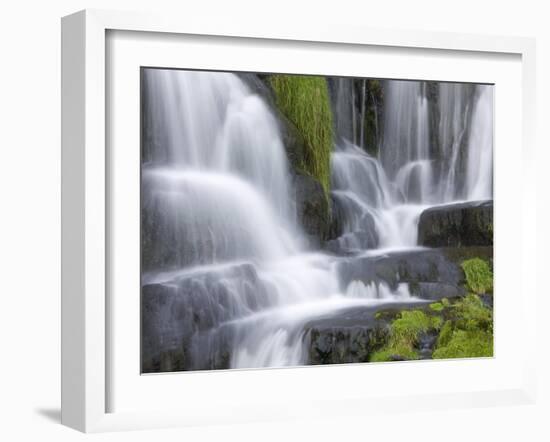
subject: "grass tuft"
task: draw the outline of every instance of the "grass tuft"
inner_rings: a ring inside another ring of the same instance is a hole
[[[451,305],[451,313],[452,319],[445,322],[441,330],[438,338],[436,347],[432,355],[433,359],[465,358],[466,357],[489,357],[493,355],[493,318],[492,311],[483,305],[479,297],[474,294],[471,294]]]
[[[326,79],[322,77],[274,74],[270,78],[270,83],[274,92],[278,109],[293,123],[304,139],[305,145],[304,157],[300,165],[301,169],[318,180],[323,187],[327,200],[330,190],[330,157],[333,141],[333,130],[332,115]]]
[[[469,331],[461,330],[455,330],[446,345],[438,348],[434,351],[432,357],[436,359],[463,358],[482,357],[491,357],[493,354],[493,335],[482,330]]]
[[[430,309],[436,312],[441,312],[444,308],[444,307],[443,303],[439,302],[437,302],[429,305]]]
[[[484,294],[493,291],[493,274],[487,262],[479,258],[473,258],[462,262],[461,266],[465,273],[467,285],[470,291],[476,294]]]
[[[437,316],[430,316],[420,310],[415,310],[409,311],[405,310],[400,313],[398,318],[392,322],[390,336],[388,344],[372,354],[370,358],[370,362],[379,362],[397,360],[411,360],[418,359],[418,355],[414,347],[418,342],[419,335],[428,331],[439,328],[441,324],[441,318]]]

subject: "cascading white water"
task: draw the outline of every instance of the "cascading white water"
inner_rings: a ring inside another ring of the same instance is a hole
[[[338,240],[340,249],[350,252],[359,252],[365,249],[393,249],[414,247],[417,243],[417,224],[421,212],[429,206],[457,201],[487,199],[492,198],[492,87],[480,85],[437,83],[437,114],[431,118],[426,83],[414,81],[386,81],[384,101],[384,137],[379,146],[379,154],[376,159],[350,141],[349,133],[339,132],[340,143],[332,154],[332,167],[333,195],[345,216],[344,233]],[[337,108],[346,102],[346,98],[338,95],[347,93],[351,86],[340,79],[334,102]]]
[[[160,284],[188,298],[187,307],[198,324],[193,330],[189,324],[173,324],[189,332],[186,355],[194,369],[208,368],[227,351],[230,355],[230,367],[253,367],[305,364],[302,329],[305,321],[317,315],[356,305],[364,305],[390,299],[408,299],[408,291],[402,287],[394,293],[385,285],[340,287],[336,266],[328,255],[306,252],[300,228],[292,221],[296,219],[289,187],[289,170],[277,120],[261,97],[253,93],[241,79],[234,74],[148,69],[144,71],[144,101],[148,111],[144,123],[149,137],[144,144],[142,180],[142,228],[148,232],[142,284]],[[383,189],[378,197],[381,205],[387,206]]]
[[[469,144],[471,147],[468,158],[466,190],[467,199],[475,200],[492,198],[493,164],[493,88],[486,87],[480,92],[472,119],[472,126],[469,139]]]
[[[425,206],[403,203],[396,186],[390,182],[383,168],[378,160],[370,156],[353,144],[348,143],[341,146],[332,155],[332,176],[333,194],[343,213],[345,234],[338,239],[341,248],[355,252],[377,247],[383,249],[389,249],[416,245],[416,219]]]

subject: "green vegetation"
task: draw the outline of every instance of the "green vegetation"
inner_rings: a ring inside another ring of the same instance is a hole
[[[474,294],[470,294],[464,298],[451,305],[447,314],[451,319],[446,321],[441,329],[432,358],[439,359],[473,357],[489,357],[493,355],[493,319],[492,312],[489,308],[485,307],[479,297]]]
[[[432,356],[435,359],[466,358],[479,357],[491,357],[493,354],[493,335],[480,330],[474,331],[455,330],[452,335],[448,343],[444,346],[435,349]]]
[[[394,343],[385,347],[378,351],[372,354],[370,358],[370,362],[384,362],[398,360],[413,360],[418,359],[417,352],[409,346],[398,343]]]
[[[370,362],[378,362],[402,359],[408,360],[417,359],[418,357],[415,347],[418,342],[419,335],[428,331],[438,329],[441,324],[441,318],[437,316],[431,316],[420,310],[414,310],[410,311],[402,311],[392,323],[389,340],[387,344],[379,350],[373,353],[370,358]]]
[[[487,262],[479,258],[474,258],[462,262],[461,266],[464,271],[466,278],[467,286],[470,291],[476,294],[483,294],[492,292],[493,288],[493,274]]]
[[[440,331],[437,342],[437,347],[443,347],[447,345],[451,339],[452,338],[453,330],[453,326],[452,321],[448,320],[444,323],[444,324]]]
[[[284,116],[293,123],[304,139],[305,147],[304,157],[299,165],[302,170],[317,179],[323,187],[327,200],[330,189],[330,157],[333,141],[333,129],[332,116],[326,80],[322,77],[291,75],[272,75],[269,80],[274,92],[277,106]]]
[[[440,302],[438,302],[430,304],[429,308],[436,312],[440,312],[444,309],[444,305]]]
[[[377,362],[399,360],[411,360],[418,359],[419,341],[420,334],[430,332],[438,334],[432,358],[437,359],[476,357],[489,357],[493,355],[493,317],[492,310],[485,306],[478,295],[471,293],[462,298],[456,298],[451,301],[445,298],[438,302],[431,303],[422,310],[418,309],[402,311],[398,313],[387,311],[377,313],[376,318],[383,321],[390,319],[389,335],[379,349],[371,354],[369,362]]]

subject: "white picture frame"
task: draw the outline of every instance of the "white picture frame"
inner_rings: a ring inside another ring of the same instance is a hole
[[[216,22],[188,17],[167,17],[136,13],[87,10],[63,18],[62,27],[62,423],[81,431],[89,432],[252,421],[349,414],[366,414],[374,410],[394,411],[410,409],[434,409],[534,402],[536,359],[527,355],[534,355],[534,339],[526,339],[521,369],[503,388],[479,389],[457,393],[437,392],[404,396],[394,392],[375,399],[366,395],[316,398],[304,404],[283,403],[255,404],[252,390],[247,401],[235,400],[233,408],[225,412],[206,407],[191,413],[187,410],[163,410],[108,412],[110,350],[108,330],[110,319],[108,292],[108,247],[110,231],[106,227],[110,202],[107,168],[108,164],[106,122],[108,118],[106,68],[108,54],[106,36],[109,31],[161,33],[165,35],[215,36],[219,38],[267,39],[273,42],[307,42],[312,45],[335,44],[340,48],[359,45],[393,48],[467,52],[482,58],[484,54],[507,54],[521,57],[521,149],[523,184],[521,191],[521,239],[518,243],[521,250],[521,296],[518,302],[518,311],[536,304],[535,278],[529,278],[529,256],[536,256],[534,169],[535,45],[533,39],[473,35],[327,26],[293,26],[284,24]],[[534,336],[536,324],[524,315],[518,319],[525,335]],[[246,379],[259,373],[243,371],[238,374],[220,373],[216,376]],[[256,381],[263,382],[275,372],[266,372]],[[284,369],[287,377],[299,369]]]

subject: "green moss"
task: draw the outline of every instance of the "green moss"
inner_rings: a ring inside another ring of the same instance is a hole
[[[322,77],[290,75],[277,75],[270,76],[270,83],[274,92],[277,106],[282,113],[293,123],[304,139],[305,145],[304,157],[299,166],[302,170],[317,179],[323,187],[327,200],[330,189],[330,157],[333,141],[333,131],[332,116],[326,79]]]
[[[456,322],[457,326],[465,330],[476,330],[481,329],[492,333],[493,316],[491,310],[484,306],[481,300],[477,295],[469,294],[455,305],[456,313]]]
[[[473,258],[462,262],[461,266],[464,271],[466,278],[466,282],[469,290],[476,294],[482,294],[492,292],[493,288],[493,274],[487,262],[479,258]]]
[[[461,330],[455,330],[446,345],[438,348],[434,351],[432,357],[436,359],[462,358],[473,357],[491,357],[493,354],[493,334],[479,330],[473,330],[469,331]]]
[[[493,320],[492,311],[483,305],[479,297],[473,293],[469,295],[450,306],[451,310],[452,319],[445,322],[440,332],[435,349],[432,356],[435,359],[461,358],[468,357],[488,357],[493,355]]]
[[[373,353],[370,358],[370,362],[383,362],[399,360],[413,360],[418,359],[418,355],[410,346],[404,345],[398,343],[396,344],[387,346],[382,349],[378,351]]]
[[[440,318],[438,317],[426,315],[423,311],[417,310],[411,311],[403,311],[400,316],[400,318],[395,320],[392,325],[392,338],[394,340],[412,345],[416,344],[418,336],[421,332],[426,332],[431,329],[437,328],[440,324]]]
[[[437,316],[431,316],[420,310],[414,310],[412,311],[402,311],[397,318],[391,324],[390,336],[387,344],[377,351],[372,354],[370,358],[370,362],[377,362],[397,360],[411,360],[419,358],[414,346],[418,343],[418,338],[420,334],[441,326],[441,318]]]
[[[441,329],[437,342],[437,347],[443,347],[447,345],[451,339],[454,330],[453,325],[451,321],[446,321]]]
[[[432,356],[435,359],[462,358],[471,357],[488,357],[493,355],[493,316],[492,309],[485,306],[478,295],[471,293],[464,297],[449,299],[445,298],[420,308],[398,312],[392,310],[392,316],[389,316],[390,311],[379,312],[377,318],[390,326],[383,339],[374,346],[375,352],[371,353],[369,361],[374,362],[419,359],[419,340],[423,333],[438,333]]]

